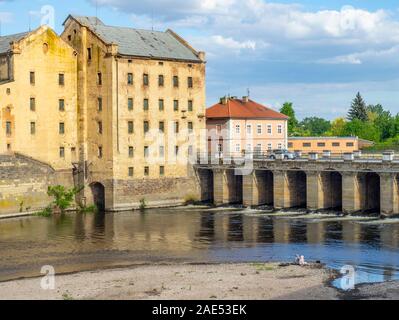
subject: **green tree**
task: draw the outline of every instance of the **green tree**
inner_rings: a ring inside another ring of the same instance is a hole
[[[281,113],[289,117],[288,124],[288,129],[289,135],[293,135],[298,125],[298,121],[296,118],[295,112],[293,107],[293,103],[289,102],[285,102],[280,110]]]
[[[344,118],[337,118],[331,122],[331,126],[330,130],[325,134],[328,136],[344,136],[345,134],[345,126],[347,122]]]
[[[377,127],[375,127],[373,123],[369,121],[364,122],[358,119],[354,120],[346,123],[343,132],[345,136],[356,136],[362,139],[370,140],[375,142],[379,142],[380,140],[380,133]]]
[[[309,117],[304,119],[303,120],[300,124],[300,126],[303,130],[311,132],[310,133],[310,135],[315,136],[321,136],[331,129],[331,122],[324,119],[316,117]]]
[[[363,99],[360,93],[358,92],[355,98],[352,102],[352,104],[350,109],[348,113],[348,120],[352,121],[355,120],[366,121],[368,120],[366,104]]]

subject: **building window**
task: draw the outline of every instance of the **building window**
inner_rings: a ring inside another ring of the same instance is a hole
[[[148,86],[149,84],[149,75],[147,74],[143,74],[143,84],[144,86]]]
[[[173,79],[173,87],[178,88],[179,86],[179,80],[178,76],[174,76]]]
[[[324,147],[327,145],[324,143],[319,143],[321,142],[317,143],[317,146],[320,147]]]
[[[148,111],[149,109],[149,100],[148,99],[144,99],[143,103],[143,107],[144,111]]]
[[[193,100],[189,100],[188,103],[188,111],[191,112],[193,111]]]
[[[334,147],[340,147],[340,143],[338,142],[333,142],[332,145]]]
[[[193,78],[192,77],[188,77],[188,88],[193,88]]]
[[[258,135],[262,134],[262,125],[257,125],[257,133]]]
[[[262,150],[262,144],[257,144],[256,149],[255,147],[255,152],[258,153],[260,153]]]
[[[188,122],[188,131],[190,134],[193,133],[193,122]]]
[[[30,109],[31,111],[35,111],[36,109],[36,99],[33,97],[31,97],[30,100]]]
[[[10,151],[11,149],[11,144],[8,143],[7,146],[7,150]]]
[[[128,121],[128,132],[129,134],[133,134],[134,132],[134,126],[133,121]]]
[[[130,146],[129,147],[128,152],[129,158],[133,158],[134,156],[134,147]]]
[[[128,110],[131,111],[132,111],[134,106],[133,103],[133,98],[128,98]]]
[[[288,148],[293,148],[293,143],[291,142],[288,143]]]
[[[128,85],[133,85],[133,74],[132,73],[128,73],[127,80]]]
[[[98,97],[97,102],[98,102],[97,105],[97,109],[100,113],[102,111],[103,107],[103,102],[102,97]]]
[[[177,122],[174,122],[174,133],[177,133],[175,134],[179,133],[179,122],[175,121]]]
[[[63,112],[64,110],[65,112],[65,100],[63,99],[59,99],[59,111]]]
[[[354,143],[353,142],[349,142],[345,144],[347,145],[345,146],[350,147],[354,147]]]
[[[221,125],[216,125],[216,129],[218,134],[221,133]]]
[[[159,122],[159,131],[160,133],[164,133],[165,129],[164,131],[164,122],[162,121],[163,122]]]
[[[30,129],[31,135],[34,135],[36,132],[36,124],[35,122],[31,122],[30,125]]]
[[[278,145],[278,149],[281,150],[282,148],[282,144],[280,142]]]
[[[65,124],[62,122],[60,122],[59,125],[59,134],[64,134],[65,132]]]
[[[9,136],[12,134],[12,125],[10,121],[7,121],[6,124],[6,135]]]
[[[160,166],[160,176],[164,176],[165,174],[165,167],[164,166]]]
[[[133,167],[129,167],[128,169],[128,173],[129,177],[133,177],[134,175],[134,168]]]
[[[158,79],[158,83],[159,87],[163,87],[164,85],[164,76],[163,75],[159,75]]]
[[[241,150],[241,145],[240,144],[236,144],[235,149],[236,152],[240,152]]]
[[[31,85],[35,85],[35,72],[30,72],[30,83]]]
[[[175,156],[178,156],[179,152],[179,146],[175,146]]]
[[[60,86],[64,86],[65,84],[65,75],[62,73],[60,73],[59,76],[59,84]]]
[[[163,99],[159,99],[159,111],[164,111],[164,100]]]
[[[252,134],[252,126],[251,125],[247,125],[247,134]]]
[[[179,109],[179,101],[178,100],[174,100],[174,111],[178,111]]]
[[[150,130],[149,123],[148,121],[144,121],[143,124],[144,130],[144,134],[147,134],[149,131]]]
[[[240,125],[236,125],[236,129],[235,132],[236,130],[236,134],[240,134]]]
[[[100,160],[103,156],[103,148],[104,147],[100,146],[98,148],[98,158],[100,158]]]
[[[100,72],[98,72],[97,77],[97,84],[101,86],[102,84],[102,73]]]
[[[272,149],[272,145],[270,142],[268,145],[268,150],[271,151]]]
[[[89,63],[92,59],[92,49],[91,48],[87,48],[87,55],[88,61]]]
[[[146,146],[144,148],[144,157],[147,158],[149,157],[149,148],[150,147]]]
[[[188,156],[192,156],[193,154],[193,147],[191,144],[188,148]]]
[[[308,148],[312,147],[311,146],[311,143],[303,143],[303,147]]]
[[[59,154],[60,158],[65,158],[65,148],[64,147],[60,147],[59,150]]]
[[[164,146],[160,146],[159,149],[159,157],[163,158],[165,153],[165,147]]]
[[[278,134],[282,134],[282,125],[278,125]]]
[[[267,132],[268,134],[272,134],[272,125],[268,125],[267,128]]]
[[[103,133],[103,126],[102,121],[98,121],[98,133],[101,134]]]
[[[145,177],[149,176],[149,167],[147,166],[145,167],[144,168],[144,176],[147,176]]]

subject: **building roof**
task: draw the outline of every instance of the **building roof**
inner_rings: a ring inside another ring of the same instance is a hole
[[[289,137],[289,140],[335,140],[339,139],[344,140],[359,140],[359,138],[355,136],[340,137],[336,136],[332,137],[326,137],[320,136],[318,137]]]
[[[222,118],[227,119],[231,118],[238,119],[275,119],[288,120],[287,116],[262,105],[251,100],[249,98],[247,103],[243,99],[229,98],[225,104],[221,102],[207,109],[206,114],[207,119],[220,119]]]
[[[10,49],[10,43],[19,41],[20,40],[27,36],[30,33],[28,32],[24,32],[22,33],[14,34],[0,37],[0,53],[5,53],[9,51]]]
[[[99,19],[95,17],[86,17],[71,15],[64,21],[64,26],[68,19],[72,18],[80,24],[88,28],[107,44],[118,44],[118,53],[121,55],[164,59],[185,60],[195,62],[201,62],[195,50],[193,49],[182,39],[169,29],[165,32],[144,30],[124,27],[107,26]]]

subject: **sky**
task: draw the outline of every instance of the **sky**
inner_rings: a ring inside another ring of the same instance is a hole
[[[91,0],[68,1],[64,0],[0,0],[1,35],[6,35],[36,28],[42,23],[50,23],[58,33],[62,33],[62,24],[69,13],[90,16],[97,16],[106,24],[164,31],[169,27],[185,38],[194,48],[207,53],[207,107],[217,103],[220,97],[228,94],[240,97],[250,92],[251,99],[278,110],[285,101],[293,102],[298,118],[316,116],[330,119],[345,116],[356,93],[360,91],[368,104],[380,103],[394,114],[399,113],[399,1],[389,0],[380,1],[372,0],[277,0],[273,1],[259,0]],[[53,10],[55,19],[47,19],[50,15]]]

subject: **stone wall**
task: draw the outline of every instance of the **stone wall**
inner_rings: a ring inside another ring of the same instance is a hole
[[[49,204],[50,200],[47,194],[48,185],[54,185],[61,184],[69,187],[73,187],[73,178],[72,171],[56,171],[48,165],[26,157],[18,155],[0,155],[0,215],[5,214],[39,210],[45,207]]]

